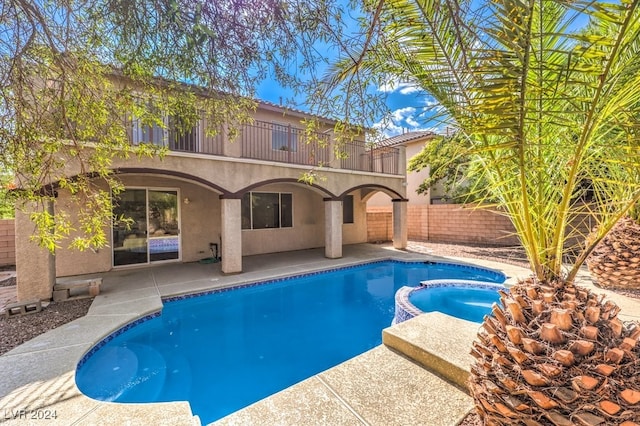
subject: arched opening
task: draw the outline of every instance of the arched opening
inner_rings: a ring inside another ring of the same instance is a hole
[[[122,192],[114,196],[114,220],[107,232],[108,248],[96,251],[56,250],[56,276],[65,276],[107,271],[115,268],[171,262],[192,262],[214,256],[213,243],[219,247],[222,229],[220,196],[228,191],[215,184],[194,176],[176,172],[134,168],[116,171],[124,187]],[[64,191],[58,191],[57,205],[68,205],[69,195]],[[96,179],[96,184],[108,191],[107,181]]]
[[[406,205],[401,207],[407,200],[398,192],[390,188],[380,185],[362,185],[351,191],[357,190],[360,194],[360,200],[362,207],[364,217],[366,238],[366,242],[379,244],[394,241],[394,235],[396,240],[405,239],[402,234],[406,229]],[[394,246],[402,247],[406,244],[401,241],[395,241]],[[396,222],[394,222],[394,212],[398,217]]]
[[[301,184],[294,180],[267,181],[255,184],[243,189],[241,194],[237,194],[241,201],[241,230],[242,252],[243,256],[323,247],[325,242],[324,235],[325,230],[324,201],[330,193],[317,187]]]

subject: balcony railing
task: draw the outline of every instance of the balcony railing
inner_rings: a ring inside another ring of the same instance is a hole
[[[391,174],[398,174],[398,168],[399,152],[398,148],[392,147],[383,147],[377,148],[368,146],[361,142],[345,142],[338,149],[345,155],[341,160],[341,168],[346,169],[380,173]]]
[[[241,157],[247,158],[313,166],[322,165],[327,165],[331,158],[330,153],[329,138],[327,134],[315,132],[308,136],[303,129],[296,128],[289,125],[281,125],[268,122],[256,121],[243,127],[238,141],[241,145]]]
[[[226,136],[222,128],[213,136],[205,134],[203,125],[198,125],[189,131],[180,133],[170,128],[169,131],[147,127],[132,128],[132,143],[152,143],[166,146],[173,151],[237,157],[311,166],[337,167],[343,169],[390,174],[399,174],[399,149],[393,147],[373,148],[362,142],[353,142],[341,143],[336,149],[345,155],[337,163],[332,163],[333,153],[329,134],[318,132],[307,133],[304,129],[263,121],[256,121],[240,127],[238,138],[233,142],[225,142]]]
[[[180,134],[174,131],[169,131],[169,150],[176,151],[198,153],[217,155],[223,155],[224,136],[221,129],[213,136],[206,134],[200,126],[195,126],[191,131]]]

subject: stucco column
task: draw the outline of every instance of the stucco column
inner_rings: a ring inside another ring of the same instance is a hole
[[[404,199],[393,199],[393,247],[397,249],[402,249],[406,248],[408,239],[407,214],[407,205],[408,200]]]
[[[335,148],[337,143],[335,138],[335,134],[332,129],[331,131],[327,132],[328,140],[327,148],[329,155],[329,167],[336,169],[341,169],[341,159],[336,157],[336,152]]]
[[[34,223],[29,219],[30,213],[42,211],[42,207],[33,204],[24,211],[15,210],[15,225],[16,233],[15,237],[16,255],[17,293],[18,302],[22,302],[34,300],[47,300],[51,299],[56,277],[55,266],[55,257],[48,249],[40,247],[37,243],[30,241],[30,237],[36,230]],[[45,208],[53,216],[53,203],[49,201]]]
[[[407,160],[406,147],[401,145],[397,147],[399,155],[398,156],[398,174],[403,175],[405,176],[405,180],[406,182],[407,170]]]
[[[222,153],[224,156],[231,157],[240,158],[242,155],[242,142],[239,137],[233,141],[229,140],[228,134],[229,132],[229,125],[225,123],[222,127],[221,131],[223,147],[222,148]]]
[[[241,221],[241,199],[221,198],[221,252],[222,260],[221,267],[223,273],[237,273],[242,272],[242,244]]]
[[[324,199],[325,213],[325,257],[333,259],[333,258],[342,258],[342,230],[343,220],[342,201],[340,200]]]

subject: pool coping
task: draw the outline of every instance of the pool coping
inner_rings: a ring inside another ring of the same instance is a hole
[[[502,271],[513,280],[530,275],[529,271],[510,264],[466,258],[443,257],[368,247],[364,249],[345,250],[347,255],[342,259],[332,260],[314,257],[309,261],[292,266],[285,261],[286,266],[222,277],[214,279],[205,273],[199,278],[173,283],[166,277],[175,271],[168,267],[160,271],[166,276],[156,276],[148,269],[102,274],[105,278],[105,293],[95,298],[88,315],[35,338],[0,357],[0,367],[5,373],[0,381],[0,406],[6,407],[10,414],[21,412],[44,413],[44,410],[56,410],[58,417],[53,424],[89,424],[96,419],[103,419],[100,424],[149,424],[199,424],[199,419],[193,415],[187,402],[132,404],[106,403],[93,400],[85,396],[78,390],[74,379],[75,367],[85,354],[100,341],[127,324],[161,311],[163,299],[209,290],[235,287],[269,279],[283,279],[298,275],[300,271],[315,273],[334,268],[356,266],[375,261],[393,260],[402,261],[422,261],[436,259],[445,263],[464,263]],[[116,282],[129,284],[133,276],[144,281],[135,288],[119,287]],[[4,424],[24,424],[24,418],[7,418],[5,410]],[[175,266],[178,272],[186,268]]]

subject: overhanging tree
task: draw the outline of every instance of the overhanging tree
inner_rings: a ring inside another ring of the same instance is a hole
[[[72,206],[57,205],[55,218],[45,209],[31,216],[39,228],[35,236],[40,244],[52,250],[76,228],[70,246],[81,249],[101,247],[107,243],[104,231],[111,221],[112,210],[110,190],[117,194],[122,188],[111,169],[114,158],[163,154],[163,148],[146,144],[131,146],[127,131],[134,118],[142,125],[165,127],[164,116],[173,115],[187,129],[204,113],[211,131],[216,131],[221,123],[241,123],[249,119],[256,85],[269,73],[282,74],[281,62],[298,52],[291,28],[291,16],[314,9],[274,0],[229,0],[207,1],[165,0],[90,0],[48,1],[6,0],[0,6],[0,162],[7,171],[16,175],[16,189],[9,194],[21,205],[24,201],[43,204],[54,199],[56,189],[67,191],[72,195]],[[106,179],[109,189],[94,185],[94,176]],[[72,169],[77,178],[69,179],[68,174]]]
[[[480,165],[489,193],[509,215],[525,249],[534,275],[513,288],[485,320],[472,352],[477,360],[472,369],[470,388],[482,418],[488,424],[621,424],[625,421],[639,422],[640,383],[637,378],[639,325],[620,322],[617,307],[574,285],[579,269],[596,244],[640,200],[640,109],[640,60],[640,2],[628,0],[614,3],[579,1],[501,0],[485,2],[411,0],[364,1],[365,43],[344,52],[325,81],[325,93],[333,94],[358,84],[389,78],[414,83],[437,100],[450,116],[450,125],[469,139],[474,161]],[[576,221],[588,214],[598,227],[588,238]],[[358,101],[347,96],[340,98],[346,103]]]

